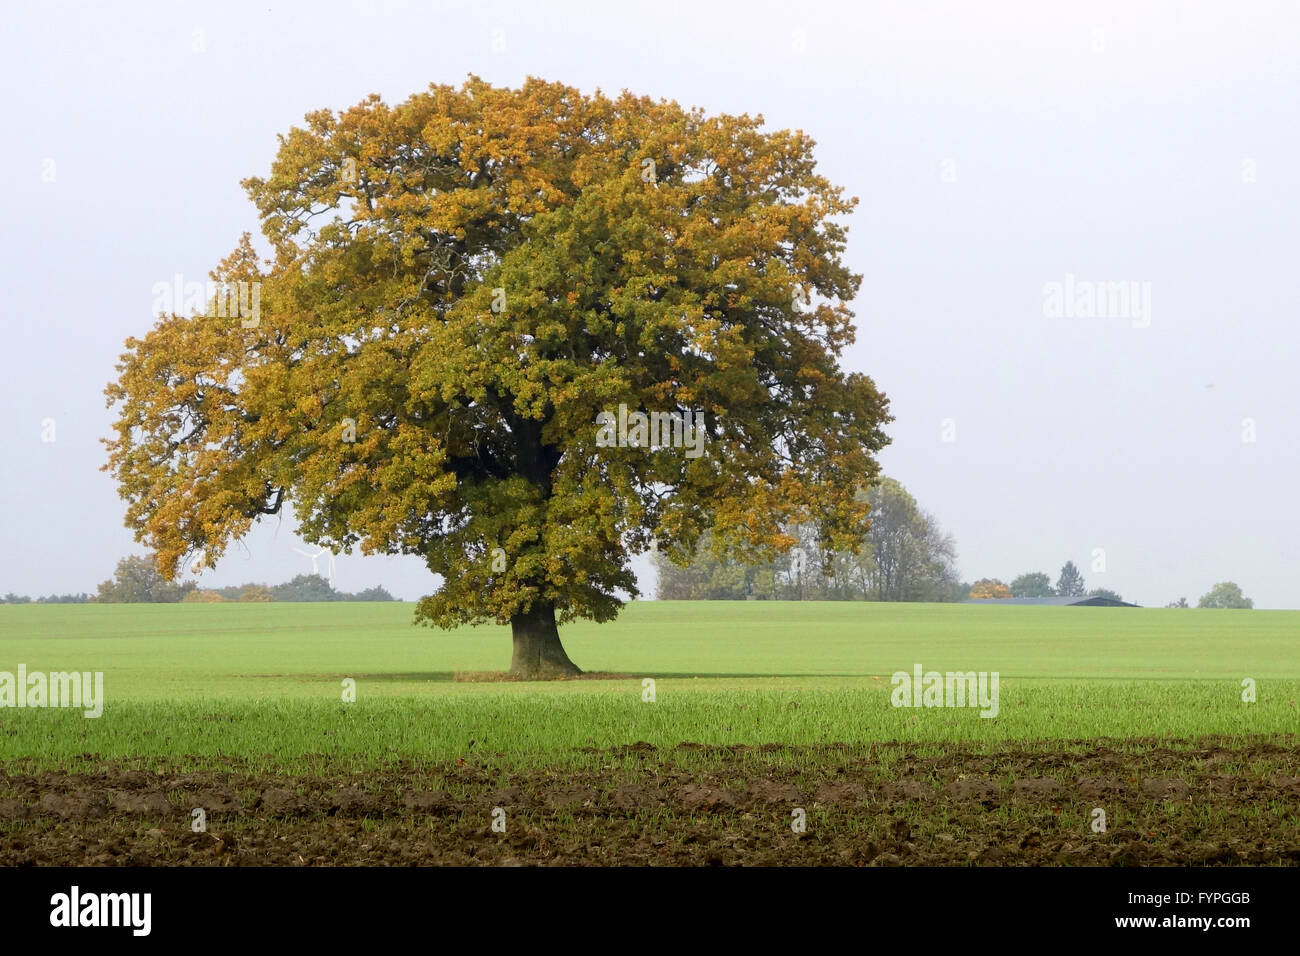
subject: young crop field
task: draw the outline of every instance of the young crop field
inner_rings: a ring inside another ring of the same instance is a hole
[[[509,628],[483,627],[447,631],[413,627],[411,604],[211,604],[0,607],[0,672],[103,672],[102,714],[91,719],[75,708],[0,708],[0,863],[863,863],[1292,863],[1300,861],[1300,764],[1293,737],[1300,722],[1300,612],[789,602],[645,602],[629,605],[615,623],[565,627],[565,647],[588,676],[568,681],[509,682],[490,679],[509,661]],[[897,706],[894,673],[919,667],[926,671],[998,674],[996,717],[971,706]],[[201,808],[206,830],[189,826]]]

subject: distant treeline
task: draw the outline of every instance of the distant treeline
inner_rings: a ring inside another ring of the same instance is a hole
[[[310,602],[355,601],[368,602],[397,600],[382,585],[354,593],[340,592],[331,588],[327,580],[319,574],[299,575],[287,582],[276,585],[254,583],[215,589],[192,589],[181,600],[188,603],[231,601],[236,602]]]
[[[93,603],[95,599],[89,593],[54,595],[34,598],[24,595],[18,595],[11,592],[0,598],[0,604],[27,604],[31,603],[46,604],[76,604]]]
[[[73,604],[91,603],[268,602],[372,602],[397,600],[381,585],[354,593],[335,591],[325,578],[317,574],[299,575],[287,582],[275,585],[253,583],[214,589],[202,589],[193,581],[183,583],[165,580],[157,570],[152,557],[130,556],[118,562],[113,578],[100,583],[96,595],[85,594],[53,595],[36,599],[11,593],[5,595],[0,603],[11,604],[44,603]]]
[[[266,602],[393,601],[397,600],[382,585],[354,593],[340,592],[333,589],[325,578],[317,574],[297,575],[286,583],[269,586],[260,582],[222,588],[190,591],[182,600],[186,602],[215,602],[219,601]]]

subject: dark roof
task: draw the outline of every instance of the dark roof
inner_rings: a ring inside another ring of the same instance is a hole
[[[1139,607],[1137,605],[1101,596],[1064,597],[1055,596],[1039,598],[977,599],[969,599],[961,603],[980,604],[1030,606],[1080,606],[1103,607]]]

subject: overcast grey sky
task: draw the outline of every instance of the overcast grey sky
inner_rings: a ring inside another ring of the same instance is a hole
[[[801,128],[816,139],[822,171],[862,201],[850,224],[848,263],[866,278],[855,306],[859,334],[845,364],[871,375],[890,397],[896,417],[882,462],[956,538],[964,578],[1049,572],[1073,558],[1089,581],[1147,606],[1198,595],[1231,578],[1261,607],[1300,608],[1300,423],[1300,8],[1289,2],[719,3],[561,4],[379,0],[287,4],[267,3],[5,4],[0,23],[4,91],[2,264],[0,593],[92,591],[124,554],[140,551],[122,525],[123,505],[100,466],[111,419],[101,397],[125,338],[149,328],[153,285],[179,274],[200,280],[257,221],[238,180],[267,173],[280,134],[317,108],[346,108],[374,91],[394,103],[434,82],[460,84],[470,72],[505,86],[531,75],[613,93],[623,88],[715,111],[761,113],[772,128]],[[280,580],[310,569],[288,517],[273,519],[202,580],[210,585]],[[381,583],[408,600],[433,590],[434,580],[416,559],[340,557],[336,584],[347,591]],[[1068,279],[1075,296],[1089,283],[1138,283],[1127,313],[1105,318],[1052,310],[1044,288]],[[644,559],[637,569],[650,597],[654,576]]]

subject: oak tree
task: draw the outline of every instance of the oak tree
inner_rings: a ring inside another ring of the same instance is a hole
[[[557,624],[580,617],[606,622],[638,591],[629,559],[653,545],[687,557],[707,529],[714,545],[768,560],[793,544],[781,529],[794,523],[814,523],[827,541],[844,547],[867,531],[867,506],[855,493],[875,479],[889,406],[872,381],[839,365],[854,332],[849,304],[861,282],[842,262],[846,216],[857,202],[816,172],[811,138],[796,130],[765,131],[762,117],[716,115],[626,93],[613,97],[535,79],[508,90],[472,77],[459,88],[439,84],[394,106],[373,95],[348,110],[315,112],[282,137],[269,174],[244,181],[269,248],[259,254],[247,234],[213,273],[214,282],[255,288],[258,314],[163,315],[143,338],[130,338],[106,395],[118,414],[107,463],[127,504],[126,521],[169,577],[198,553],[209,567],[258,520],[292,508],[303,540],[335,550],[418,555],[443,583],[418,605],[417,621],[444,627],[491,621],[513,625],[512,673],[527,678],[578,674],[559,640]],[[623,406],[641,413],[702,414],[702,454],[673,442],[599,442],[596,419]]]

